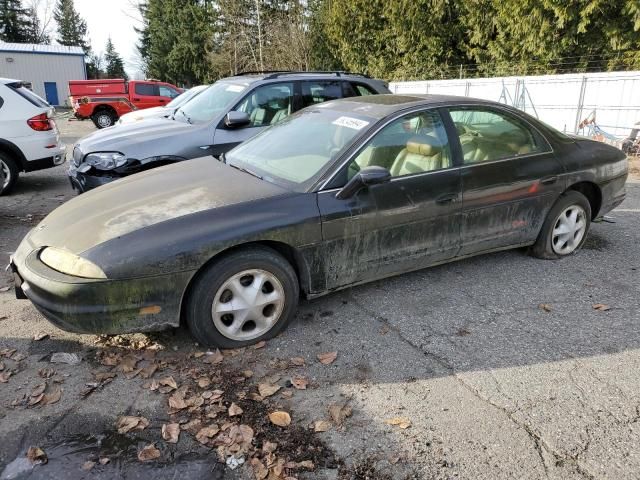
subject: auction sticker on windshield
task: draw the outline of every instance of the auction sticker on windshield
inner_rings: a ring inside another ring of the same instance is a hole
[[[335,125],[352,129],[359,130],[367,126],[369,122],[360,119],[344,116],[338,118],[332,122]]]

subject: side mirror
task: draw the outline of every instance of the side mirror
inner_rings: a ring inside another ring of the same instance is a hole
[[[231,111],[226,114],[224,121],[225,125],[230,128],[237,128],[245,126],[250,123],[250,119],[248,114],[243,112],[235,111]]]
[[[377,166],[370,166],[362,169],[336,194],[336,199],[346,199],[351,197],[363,188],[373,185],[384,183],[391,179],[391,174],[389,170],[383,167]]]

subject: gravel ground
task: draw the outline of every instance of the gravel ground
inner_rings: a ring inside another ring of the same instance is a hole
[[[222,376],[250,367],[255,377],[241,387],[225,387],[245,411],[241,421],[252,420],[259,442],[268,437],[282,444],[277,453],[292,458],[296,441],[302,450],[317,446],[314,473],[296,473],[297,478],[348,479],[461,478],[467,479],[554,478],[560,479],[637,478],[640,470],[640,352],[639,305],[640,183],[630,180],[627,199],[608,221],[594,224],[585,248],[577,255],[559,262],[535,260],[518,250],[482,256],[365,285],[302,304],[298,317],[288,330],[259,350],[225,353]],[[136,340],[159,347],[167,373],[187,374],[171,362],[185,361],[200,368],[198,349],[184,328],[152,336],[123,336],[106,343],[94,336],[69,334],[53,327],[26,301],[15,300],[13,290],[0,291],[0,349],[16,349],[22,360],[0,359],[13,374],[0,388],[0,478],[11,478],[30,445],[42,447],[50,462],[24,472],[17,478],[252,478],[246,466],[233,471],[216,462],[216,455],[184,434],[176,445],[164,443],[159,429],[169,418],[163,395],[142,388],[147,380],[122,374],[84,398],[80,394],[96,369],[104,368],[96,358],[122,350]],[[0,265],[4,265],[24,234],[51,210],[73,196],[63,166],[22,176],[13,195],[0,198]],[[43,381],[37,371],[54,366],[58,383],[49,378],[49,389],[59,385],[63,395],[58,403],[28,407],[11,403]],[[307,429],[315,421],[329,418],[330,404],[347,406],[353,413],[321,434]],[[115,434],[115,420],[122,414],[145,416],[151,423],[143,432]],[[255,406],[242,396],[254,390],[254,383],[267,380],[280,385],[283,391]],[[288,428],[267,431],[260,419],[275,408],[290,412],[293,424]],[[91,122],[59,122],[67,145],[93,130]],[[158,462],[139,463],[134,453],[154,441],[163,455]],[[51,352],[75,352],[83,359],[79,365],[49,364]],[[316,354],[337,350],[337,359],[328,366],[317,362]],[[293,389],[287,380],[300,375],[310,382],[306,390]],[[114,461],[85,471],[84,463],[107,455]],[[291,357],[304,357],[306,366],[293,368],[287,363]],[[384,422],[399,416],[411,425],[390,425]],[[1,271],[0,287],[12,285],[8,274]],[[610,306],[606,312],[592,308],[598,302]],[[49,334],[48,339],[33,340],[38,334]]]

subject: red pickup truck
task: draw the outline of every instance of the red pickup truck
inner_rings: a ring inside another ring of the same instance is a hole
[[[98,129],[114,125],[121,115],[136,110],[165,105],[180,94],[183,90],[169,83],[152,80],[136,81],[138,80],[126,81],[122,79],[102,79],[98,80],[85,80],[69,81],[70,101],[75,117],[79,119],[91,119]]]

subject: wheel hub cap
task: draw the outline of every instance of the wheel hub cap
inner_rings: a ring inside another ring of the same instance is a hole
[[[7,165],[1,160],[0,161],[0,168],[4,174],[4,181],[2,185],[2,189],[8,186],[10,179],[11,173]]]
[[[279,280],[272,274],[266,271],[258,269],[249,269],[234,275],[225,281],[216,293],[212,306],[212,319],[217,330],[228,339],[243,341],[250,340],[261,336],[270,330],[277,322],[283,310],[285,302],[284,290]]]
[[[562,255],[566,255],[573,252],[579,246],[585,235],[587,223],[586,218],[586,213],[583,208],[577,205],[572,205],[564,210],[557,219],[552,234],[552,247],[555,253]]]
[[[109,116],[105,115],[100,115],[98,118],[98,122],[100,126],[105,127],[107,127],[111,125],[111,119]]]

